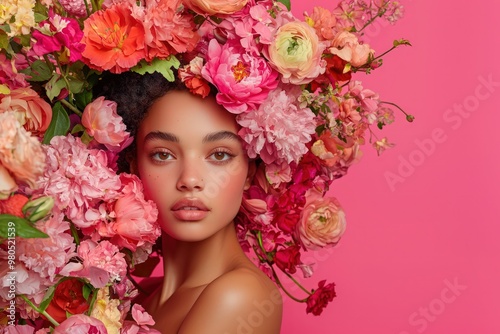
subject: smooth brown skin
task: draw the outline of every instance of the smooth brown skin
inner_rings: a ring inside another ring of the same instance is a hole
[[[159,208],[163,247],[165,276],[163,280],[146,282],[153,292],[140,302],[156,321],[155,328],[166,334],[251,334],[277,334],[280,330],[282,314],[282,301],[280,293],[275,284],[246,257],[239,244],[233,221],[241,203],[243,190],[248,188],[255,168],[248,160],[239,141],[232,138],[222,138],[212,141],[203,141],[206,135],[223,131],[237,134],[238,126],[233,115],[218,105],[213,98],[201,99],[186,92],[173,91],[168,93],[153,104],[139,129],[137,137],[137,160],[132,163],[144,183],[146,196],[156,202]],[[170,209],[178,199],[187,197],[200,199],[211,210],[206,218],[195,222],[180,221],[173,216]],[[220,189],[216,196],[208,192],[210,182],[218,181],[213,176],[225,172],[227,182],[218,184]],[[144,140],[152,132],[170,133],[180,139],[176,142],[164,139]]]

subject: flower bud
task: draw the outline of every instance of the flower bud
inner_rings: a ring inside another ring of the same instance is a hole
[[[50,213],[54,205],[54,199],[49,196],[44,196],[28,202],[23,206],[22,211],[27,219],[32,222],[35,222],[44,218]]]

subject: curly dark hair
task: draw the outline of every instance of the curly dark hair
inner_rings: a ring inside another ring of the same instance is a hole
[[[117,74],[105,73],[94,87],[94,93],[95,97],[102,96],[117,103],[117,113],[122,117],[127,129],[131,136],[136,136],[138,128],[152,105],[157,99],[163,96],[168,92],[174,90],[186,90],[187,88],[178,80],[170,82],[160,73],[145,74],[143,75],[133,72],[126,72],[121,74]],[[130,159],[134,157],[136,153],[135,140],[131,145],[121,152],[117,162],[119,172],[130,172]]]

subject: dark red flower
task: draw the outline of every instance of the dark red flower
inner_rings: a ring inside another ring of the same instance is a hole
[[[330,302],[336,297],[335,288],[335,283],[332,283],[325,285],[326,280],[323,280],[318,283],[319,288],[315,290],[313,294],[309,296],[307,300],[307,304],[306,313],[311,313],[317,316],[321,314],[323,310],[327,305]]]
[[[278,268],[291,274],[294,274],[296,271],[296,267],[300,262],[300,247],[296,245],[284,249],[278,250],[275,255],[275,262]]]
[[[339,81],[347,81],[351,79],[351,71],[343,73],[345,65],[348,63],[339,57],[335,55],[331,57],[326,58],[327,66],[325,74],[332,80],[332,78],[334,82]]]

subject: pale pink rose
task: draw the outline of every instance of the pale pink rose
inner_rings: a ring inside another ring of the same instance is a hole
[[[0,200],[8,198],[12,192],[13,192],[17,189],[17,185],[15,181],[9,173],[7,169],[0,163]]]
[[[29,88],[18,88],[11,90],[9,95],[3,96],[0,101],[0,113],[3,111],[12,111],[16,113],[16,116],[25,129],[37,135],[42,135],[48,127],[52,118],[52,110],[50,105],[45,101],[33,90]]]
[[[305,22],[295,21],[284,24],[277,30],[275,38],[268,47],[267,52],[267,56],[271,64],[276,70],[282,74],[282,81],[285,83],[291,83],[297,85],[309,83],[321,74],[325,72],[326,62],[322,60],[322,56],[325,46],[319,39],[314,29]]]
[[[187,7],[200,14],[216,15],[217,14],[231,14],[236,12],[243,8],[246,4],[248,0],[227,0],[223,1],[217,0],[184,0],[183,3]]]
[[[55,327],[53,334],[90,334],[88,333],[97,334],[108,334],[106,328],[102,322],[96,319],[83,314],[78,314],[76,315],[72,315],[58,326]]]
[[[4,168],[8,170],[15,180],[27,183],[29,186],[33,187],[37,179],[43,172],[45,168],[45,155],[40,142],[22,127],[18,121],[13,111],[0,113],[0,162]]]
[[[332,246],[338,243],[345,230],[346,226],[345,214],[337,200],[333,198],[326,197],[313,200],[307,203],[301,214],[301,219],[297,227],[297,234],[303,245],[307,249],[312,250],[328,246]]]
[[[342,31],[337,34],[332,42],[332,46],[329,50],[332,54],[337,56],[351,64],[352,66],[357,67],[361,66],[367,63],[370,55],[373,55],[374,51],[368,44],[360,44],[357,37],[353,34],[346,31]]]
[[[117,102],[105,100],[104,97],[99,97],[85,107],[82,117],[82,125],[86,128],[89,135],[93,137],[96,141],[109,147],[120,147],[120,144],[129,138],[129,133],[125,131],[126,127],[121,117],[117,113]]]

